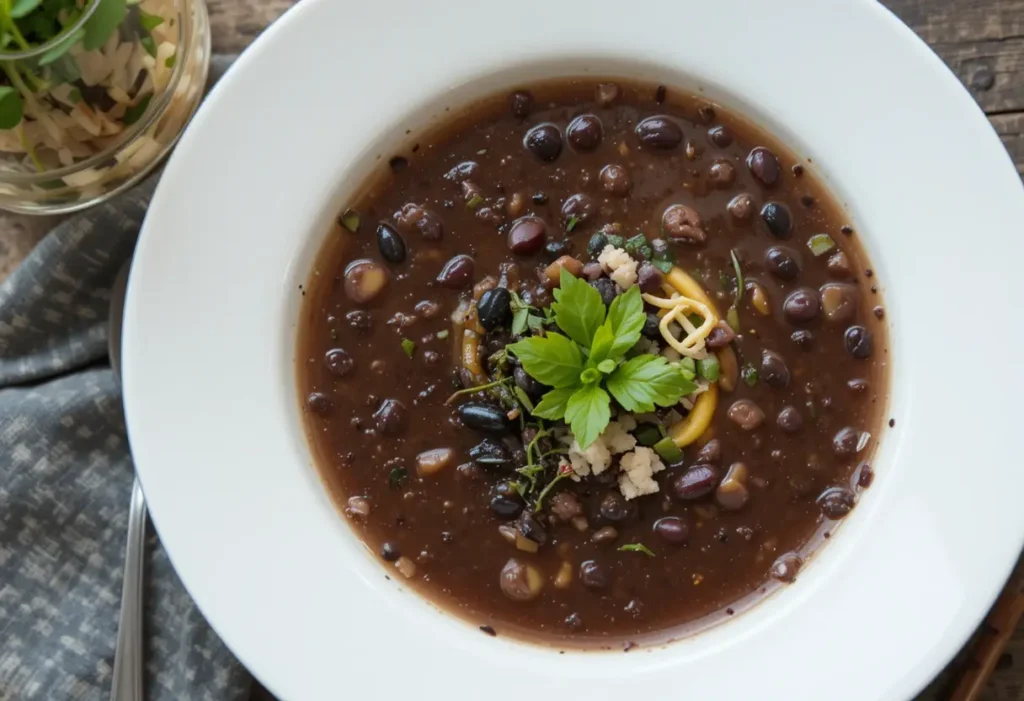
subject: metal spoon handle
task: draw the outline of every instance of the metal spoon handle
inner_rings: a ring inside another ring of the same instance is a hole
[[[142,638],[143,556],[144,550],[146,511],[144,497],[139,481],[135,479],[133,485],[128,520],[128,530],[118,636],[115,651],[110,701],[143,701]]]

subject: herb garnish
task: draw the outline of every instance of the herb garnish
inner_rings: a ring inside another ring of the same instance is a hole
[[[585,449],[601,434],[610,421],[610,393],[627,412],[652,412],[655,406],[671,406],[696,389],[696,384],[685,378],[679,367],[671,365],[662,357],[649,354],[639,355],[623,362],[625,354],[639,341],[646,318],[639,288],[635,286],[616,298],[606,310],[598,291],[562,268],[559,286],[553,293],[556,301],[551,305],[556,325],[565,335],[549,332],[544,336],[531,336],[507,347],[518,358],[526,372],[541,383],[552,387],[530,413],[537,417],[554,420],[563,419],[568,423],[580,447]]]
[[[408,477],[408,470],[404,467],[400,466],[392,469],[389,473],[388,481],[391,488],[396,489],[400,488],[402,484]]]
[[[738,306],[744,294],[744,280],[741,266],[736,253],[736,249],[730,249],[730,255],[736,276],[736,287],[734,295],[734,300],[727,313],[727,322],[735,332],[740,332],[740,326],[738,310]]]
[[[353,233],[357,233],[360,225],[360,217],[359,213],[352,209],[347,209],[340,217],[340,223],[344,228]]]
[[[809,239],[807,244],[812,253],[815,257],[819,257],[832,250],[836,245],[833,239],[826,233],[812,235]]]
[[[571,215],[568,221],[565,228],[566,232],[572,232],[578,223],[580,219],[575,215]]]
[[[408,338],[403,338],[401,341],[401,346],[407,357],[412,358],[415,352],[416,348],[416,343]]]
[[[618,550],[624,552],[640,552],[650,557],[655,557],[655,553],[641,543],[633,543],[629,544],[625,544],[619,547]]]
[[[745,383],[750,387],[754,387],[758,381],[759,377],[759,374],[756,368],[752,364],[746,363],[741,370],[741,376]]]

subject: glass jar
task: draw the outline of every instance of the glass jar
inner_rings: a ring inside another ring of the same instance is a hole
[[[52,40],[24,49],[32,41],[29,33],[12,40],[10,16],[0,18],[0,158],[0,208],[15,212],[41,214],[72,212],[100,202],[140,181],[172,147],[199,104],[207,78],[210,56],[210,29],[204,0],[18,0],[13,7],[30,6],[53,15],[53,7],[69,6],[56,15],[59,28]],[[17,20],[31,29],[30,16]]]

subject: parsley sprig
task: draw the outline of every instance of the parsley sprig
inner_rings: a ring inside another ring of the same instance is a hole
[[[625,360],[624,356],[639,341],[646,317],[639,288],[635,286],[619,296],[606,308],[598,291],[563,268],[552,308],[555,324],[563,333],[549,331],[543,336],[531,336],[507,347],[519,360],[527,373],[542,384],[552,387],[532,410],[533,416],[551,420],[565,419],[579,444],[584,450],[601,434],[610,421],[612,396],[628,412],[651,412],[657,406],[671,406],[696,389],[694,382],[686,378],[678,364],[670,364],[661,356],[644,354]]]

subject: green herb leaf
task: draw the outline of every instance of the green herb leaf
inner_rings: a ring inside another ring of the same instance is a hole
[[[640,552],[650,557],[655,557],[655,553],[644,545],[639,543],[633,543],[631,544],[624,544],[618,548],[619,551],[628,552]]]
[[[680,398],[694,391],[697,387],[693,382],[685,378],[679,368],[669,365],[664,357],[645,354],[629,360],[608,377],[608,389],[624,409],[631,412],[653,412],[655,405],[665,407],[675,405]]]
[[[755,386],[759,378],[758,370],[752,365],[748,363],[741,368],[741,376],[745,383],[750,387]]]
[[[10,18],[17,19],[24,17],[34,10],[41,2],[41,0],[14,0],[14,1],[10,9]]]
[[[666,274],[670,273],[674,265],[671,261],[665,260],[652,260],[652,264],[663,273]]]
[[[139,12],[139,19],[141,27],[147,32],[153,32],[151,31],[165,22],[163,18],[157,15],[150,14],[140,9]]]
[[[77,43],[86,33],[86,29],[80,28],[70,34],[58,44],[48,50],[40,57],[38,62],[40,66],[44,66],[54,62],[69,51],[71,47]]]
[[[569,424],[577,442],[582,449],[588,448],[607,426],[610,420],[610,398],[607,392],[595,383],[577,390],[567,401],[565,413],[565,420]]]
[[[578,217],[576,215],[572,215],[569,219],[567,223],[565,228],[566,232],[572,232],[574,228],[575,228],[579,221]]]
[[[609,374],[614,371],[617,366],[616,360],[611,359],[606,359],[599,362],[596,368],[601,372],[605,374]]]
[[[21,122],[23,115],[23,105],[21,97],[19,93],[15,88],[8,86],[0,86],[0,129],[11,129],[17,126]]]
[[[408,477],[408,470],[404,467],[399,466],[392,469],[389,473],[388,481],[389,485],[392,489],[398,489]]]
[[[171,54],[165,61],[165,66],[168,68],[173,68],[176,63],[176,54]]]
[[[446,340],[449,336],[449,331],[446,329],[442,329],[444,330],[439,331],[435,334],[436,338],[440,340]]]
[[[140,101],[126,109],[123,119],[124,124],[129,125],[136,123],[145,113],[153,97],[153,93],[147,93]]]
[[[150,56],[155,58],[157,51],[155,42],[151,36],[144,36],[139,39],[139,43]]]
[[[586,282],[575,277],[563,267],[560,273],[560,287],[555,289],[553,293],[556,301],[551,305],[554,311],[556,324],[574,341],[585,348],[590,348],[593,337],[597,330],[605,320],[606,311],[599,292]]]
[[[622,236],[611,234],[606,235],[607,244],[617,248],[622,248],[624,244],[624,240]]]
[[[555,333],[548,333],[545,337],[535,336],[523,339],[506,347],[520,360],[527,374],[543,384],[556,388],[564,388],[576,384],[583,369],[583,361],[579,347],[566,337]]]
[[[512,292],[510,307],[513,313],[513,320],[511,329],[512,335],[521,335],[526,332],[528,325],[528,319],[530,308],[516,292]]]
[[[823,233],[817,234],[810,237],[807,244],[814,256],[819,257],[831,251],[836,245],[833,239],[828,234]]]
[[[565,415],[567,404],[570,398],[576,391],[577,386],[551,390],[545,394],[531,412],[532,415],[541,418],[552,420],[562,419]]]
[[[416,348],[416,343],[408,338],[403,338],[401,341],[401,346],[407,357],[412,358],[415,352]]]
[[[607,318],[605,321],[597,330],[592,341],[587,362],[588,367],[596,367],[606,359],[612,359],[612,351],[614,346],[615,340],[614,334]]]
[[[580,376],[580,381],[584,384],[592,384],[600,381],[602,377],[602,373],[597,368],[591,367],[585,369]]]
[[[82,40],[83,48],[87,50],[95,50],[102,47],[124,19],[127,13],[126,0],[94,0],[99,4],[84,25],[85,34]],[[155,55],[155,50],[151,53]]]
[[[517,399],[530,414],[534,413],[535,407],[532,401],[524,390],[518,386],[514,386],[513,391]]]
[[[643,233],[639,233],[626,240],[624,246],[625,250],[632,255],[637,254],[641,248],[647,245],[647,240]]]
[[[610,306],[606,323],[612,333],[614,340],[608,357],[616,358],[621,356],[638,342],[646,319],[646,315],[643,310],[643,303],[639,286],[634,285],[623,294],[615,298]]]

